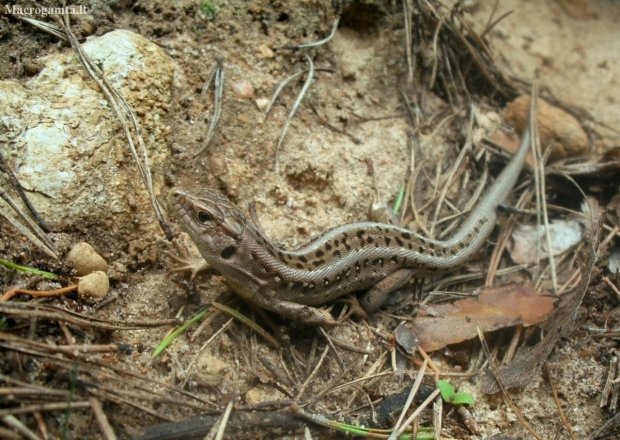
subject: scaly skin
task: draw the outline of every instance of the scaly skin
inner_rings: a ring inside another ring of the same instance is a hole
[[[362,306],[368,312],[374,312],[380,307],[389,293],[404,285],[413,277],[432,275],[461,266],[479,249],[496,224],[496,208],[510,193],[525,162],[530,143],[529,129],[525,129],[519,149],[454,236],[445,241],[429,239],[406,229],[387,224],[364,222],[343,225],[326,231],[298,249],[285,250],[274,247],[244,214],[222,194],[209,189],[189,190],[174,188],[169,192],[168,200],[173,211],[198,248],[204,259],[224,277],[233,290],[243,297],[266,309],[273,311],[298,322],[310,325],[336,324],[328,313],[315,307],[356,291],[369,290],[362,299]]]

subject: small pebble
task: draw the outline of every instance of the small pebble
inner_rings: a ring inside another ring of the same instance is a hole
[[[108,268],[108,264],[88,243],[80,242],[73,247],[65,257],[65,262],[75,268],[78,276],[83,276],[91,273],[97,271],[107,272]]]
[[[216,176],[219,176],[226,173],[227,169],[226,162],[225,158],[221,155],[215,153],[209,157],[209,168],[212,174]]]
[[[105,272],[100,271],[96,271],[81,278],[78,283],[78,297],[85,299],[100,299],[105,297],[109,291],[109,280]]]
[[[539,128],[541,145],[543,149],[552,148],[550,159],[555,160],[569,156],[586,153],[588,145],[588,139],[580,124],[573,116],[561,109],[553,106],[539,98],[538,102],[537,117]],[[530,104],[530,96],[522,95],[507,106],[504,119],[521,134],[525,126]]]
[[[229,365],[221,360],[207,353],[205,353],[198,358],[196,365],[197,373],[195,377],[199,385],[206,386],[219,386],[222,382],[226,373],[229,369]]]
[[[233,84],[233,90],[235,94],[238,98],[245,99],[250,99],[254,97],[254,89],[251,83],[247,80],[243,80]]]
[[[255,101],[257,108],[261,111],[263,111],[269,104],[270,100],[266,98],[260,98]]]
[[[257,48],[258,57],[262,59],[273,58],[275,55],[272,49],[270,48],[265,44],[261,45]]]

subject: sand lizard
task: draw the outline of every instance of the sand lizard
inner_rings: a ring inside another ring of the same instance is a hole
[[[223,276],[230,287],[239,295],[263,308],[273,311],[298,322],[310,325],[336,324],[328,313],[315,307],[356,291],[368,290],[361,300],[362,307],[368,312],[375,312],[391,292],[401,287],[413,277],[432,275],[463,265],[482,245],[495,226],[497,206],[507,197],[515,184],[526,159],[530,143],[530,129],[526,127],[518,150],[466,219],[456,234],[444,241],[430,239],[403,228],[387,224],[368,222],[346,224],[326,231],[298,249],[286,250],[275,247],[264,237],[256,226],[244,216],[241,210],[220,193],[210,189],[188,190],[173,188],[168,195],[169,204],[207,262]]]

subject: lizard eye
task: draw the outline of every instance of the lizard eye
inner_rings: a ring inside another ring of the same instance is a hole
[[[199,211],[196,215],[197,220],[200,224],[204,225],[209,222],[212,221],[212,216],[208,213],[204,211]]]

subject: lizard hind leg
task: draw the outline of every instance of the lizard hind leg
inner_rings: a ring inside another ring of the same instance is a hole
[[[371,288],[361,299],[360,303],[364,310],[370,314],[371,314],[377,311],[385,301],[390,293],[405,285],[415,274],[415,269],[401,268],[388,275]]]

